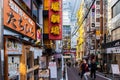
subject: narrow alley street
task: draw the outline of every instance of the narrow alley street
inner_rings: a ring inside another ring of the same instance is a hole
[[[120,8],[120,0],[0,0],[0,80],[120,80]],[[80,69],[81,73],[78,73]],[[82,73],[82,78],[80,77]]]
[[[78,76],[78,69],[74,67],[67,67],[67,69],[68,79],[65,80],[85,80],[86,79],[81,79],[80,76],[79,74]],[[105,77],[102,75],[97,73],[96,76],[97,74],[96,80],[112,80],[112,79]],[[89,79],[91,78],[88,76],[88,80],[91,80],[93,79]],[[118,80],[120,79],[115,79]]]

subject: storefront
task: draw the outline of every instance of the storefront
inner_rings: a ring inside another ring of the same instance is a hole
[[[39,34],[40,34],[40,30],[37,34],[36,29],[36,24],[34,20],[30,17],[31,16],[25,13],[19,5],[14,2],[14,0],[4,0],[4,21],[3,19],[4,25],[4,30],[6,30],[5,34],[4,35],[4,76],[5,74],[4,79],[7,80],[38,80],[39,63],[39,59],[42,54],[41,48],[38,46],[35,45],[40,43],[40,38],[41,38]],[[37,43],[33,45],[33,43],[36,39],[36,37],[38,34],[39,40],[37,38]],[[6,33],[9,32],[11,33]]]
[[[5,45],[4,49],[5,61],[4,63],[5,65],[4,69],[5,73],[5,80],[38,80],[39,76],[38,77],[38,73],[40,66],[40,59],[42,55],[42,49],[36,46],[34,46],[30,43],[26,41],[19,39],[13,36],[5,36],[4,39],[5,40],[4,47]]]
[[[120,40],[116,40],[105,44],[104,43],[105,52],[107,52],[103,54],[106,55],[102,58],[105,58],[105,61],[103,61],[106,65],[107,63],[108,69],[109,73],[110,72],[110,68],[111,64],[118,64],[120,68],[120,59],[119,61],[120,57]]]
[[[5,76],[6,76],[5,80],[8,80],[9,77],[9,80],[16,80],[14,79],[20,80],[20,70],[19,72],[20,66],[19,68],[20,64],[20,61],[21,63],[20,58],[22,54],[22,46],[23,44],[18,40],[14,40],[16,39],[8,37],[6,38],[5,36],[5,45],[4,43],[5,49],[4,48],[5,52],[4,55],[5,53],[5,59],[4,57],[5,61],[5,65],[4,70],[5,68],[4,72],[5,70]]]

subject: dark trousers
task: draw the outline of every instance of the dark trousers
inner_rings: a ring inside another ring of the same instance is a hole
[[[82,78],[85,72],[86,71],[82,71],[81,74],[81,78]]]
[[[96,70],[91,70],[90,74],[91,78],[94,78],[95,80],[96,76]]]

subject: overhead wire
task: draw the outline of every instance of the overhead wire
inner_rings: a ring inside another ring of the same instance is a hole
[[[90,8],[89,8],[87,13],[79,26],[74,32],[73,30],[72,36],[74,36],[78,31],[80,27],[83,23],[87,17],[90,11],[96,0],[93,0],[92,4],[91,4]]]

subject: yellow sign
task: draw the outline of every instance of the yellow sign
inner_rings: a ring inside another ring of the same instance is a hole
[[[60,30],[59,26],[52,26],[51,29],[51,33],[55,35],[59,35],[60,34]]]
[[[59,2],[52,2],[51,7],[52,10],[55,11],[59,11],[60,9],[60,7]]]
[[[100,31],[96,31],[96,35],[100,35]]]
[[[59,23],[60,21],[60,15],[53,14],[52,16],[51,14],[51,22],[55,23]]]

